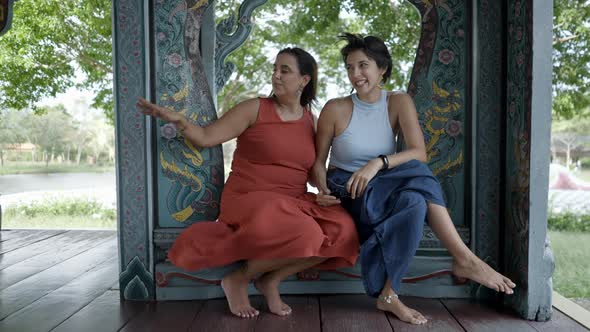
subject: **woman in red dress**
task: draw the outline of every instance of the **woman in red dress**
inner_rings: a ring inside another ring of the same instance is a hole
[[[317,65],[312,55],[298,48],[286,48],[279,52],[275,61],[272,78],[273,93],[270,98],[256,98],[244,101],[230,110],[217,121],[206,127],[201,127],[191,124],[181,115],[140,99],[137,105],[143,113],[175,124],[187,139],[196,146],[211,147],[237,137],[237,145],[232,165],[232,170],[223,190],[218,221],[194,223],[179,236],[167,256],[176,265],[189,271],[224,265],[244,259],[246,264],[224,277],[221,284],[232,313],[240,317],[254,317],[260,313],[249,302],[247,288],[249,281],[256,278],[255,286],[265,297],[270,311],[278,315],[289,315],[292,309],[280,299],[278,284],[290,275],[314,266],[320,269],[330,269],[352,266],[357,258],[359,244],[353,220],[341,206],[322,207],[315,203],[315,195],[306,192],[306,185],[315,157],[315,120],[309,108],[316,97]]]

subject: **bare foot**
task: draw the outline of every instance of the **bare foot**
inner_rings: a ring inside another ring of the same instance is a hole
[[[389,297],[381,295],[377,301],[377,307],[379,310],[391,312],[396,316],[402,321],[413,324],[417,325],[421,325],[427,323],[427,319],[419,312],[403,304],[399,298],[393,296]]]
[[[286,304],[282,301],[278,288],[278,282],[274,280],[267,273],[256,280],[254,284],[258,291],[263,294],[267,302],[270,312],[280,316],[286,316],[292,313],[292,309]]]
[[[222,278],[221,284],[227,299],[231,313],[242,318],[249,318],[259,316],[259,311],[252,307],[249,301],[247,290],[249,280],[245,277],[242,269],[241,268]]]
[[[493,269],[487,264],[476,256],[474,255],[471,257],[461,261],[455,260],[453,264],[453,272],[456,276],[469,279],[474,281],[491,289],[508,294],[513,294],[513,288],[517,285],[508,278],[499,273]]]

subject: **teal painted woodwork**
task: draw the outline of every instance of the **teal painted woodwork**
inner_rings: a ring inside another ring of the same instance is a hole
[[[139,258],[135,256],[120,275],[121,285],[125,285],[121,290],[125,299],[137,300],[154,299],[154,291],[153,287],[154,281],[151,273],[147,270],[145,265],[141,262]]]
[[[473,114],[472,120],[474,143],[476,147],[473,160],[475,179],[470,189],[474,193],[473,230],[475,242],[472,246],[474,252],[493,268],[500,269],[500,230],[503,214],[500,210],[502,197],[501,193],[502,177],[502,159],[498,157],[503,153],[502,142],[503,124],[503,79],[502,75],[505,46],[503,42],[503,36],[504,18],[502,13],[503,7],[501,2],[494,1],[478,0],[471,9],[472,20],[475,24],[474,33],[477,37],[473,42],[473,46],[479,56],[472,59],[473,63],[473,84],[476,88],[473,94],[472,104]],[[474,293],[477,297],[491,299],[496,298],[496,292],[481,286],[474,284]]]
[[[157,298],[169,300],[203,299],[221,297],[225,296],[219,284],[224,275],[238,268],[241,264],[237,263],[226,266],[192,272],[181,271],[168,263],[157,264],[156,270]],[[280,286],[281,294],[340,293],[364,293],[364,288],[358,277],[361,273],[359,263],[353,267],[340,269],[336,271],[315,271],[306,275],[297,275],[289,277]],[[417,283],[403,282],[399,294],[432,298],[433,297],[466,298],[470,297],[470,287],[465,284],[456,284],[449,275],[442,275]],[[406,277],[417,277],[426,275],[433,271],[450,270],[452,263],[450,258],[443,257],[433,260],[429,258],[419,257],[412,262]],[[254,287],[250,286],[249,294],[258,294]]]
[[[151,151],[148,145],[148,133],[145,118],[134,109],[138,96],[149,96],[147,89],[149,83],[146,68],[149,46],[145,44],[145,8],[142,1],[126,0],[113,0],[113,30],[115,122],[117,161],[117,192],[118,228],[120,268],[120,290],[122,298],[140,300],[154,299],[153,265],[151,233],[153,229],[151,213],[152,201],[150,183],[150,169]]]
[[[212,58],[204,59],[201,50],[201,30],[205,14],[209,8],[209,1],[196,1],[172,0],[170,1],[156,1],[154,6],[155,66],[155,99],[158,104],[183,114],[192,122],[201,126],[206,125],[217,119],[213,97],[213,92],[204,69],[213,67]],[[223,185],[223,157],[221,146],[209,148],[201,148],[193,146],[171,125],[158,121],[155,138],[156,148],[158,211],[158,227],[184,227],[199,220],[215,220],[219,212],[219,202]]]
[[[465,123],[467,108],[466,92],[467,88],[467,72],[468,64],[467,39],[470,35],[467,19],[468,15],[466,2],[459,0],[446,1],[440,4],[415,0],[407,0],[419,9],[422,19],[422,27],[421,36],[409,85],[408,92],[414,99],[425,139],[430,167],[441,183],[449,211],[455,225],[470,228],[470,221],[465,214],[465,201],[470,196],[465,197],[466,178],[469,174],[465,172],[466,151],[471,148],[466,145],[466,138],[469,133],[469,125]]]
[[[505,207],[506,228],[505,259],[506,269],[518,286],[514,295],[505,299],[506,303],[527,319],[548,320],[551,316],[551,277],[554,267],[553,256],[546,237],[547,219],[547,202],[549,155],[549,146],[551,111],[551,92],[552,6],[551,2],[542,2],[509,0],[508,5],[506,108],[506,164],[504,165],[506,174]]]
[[[254,10],[268,1],[266,0],[246,0],[239,6],[237,19],[233,13],[227,18],[220,22],[216,29],[216,48],[215,61],[216,87],[217,91],[221,90],[235,69],[235,64],[231,62],[225,62],[226,57],[233,51],[242,45],[251,32],[252,27],[251,16]]]
[[[451,0],[439,1],[407,0],[422,13],[422,31],[408,91],[415,100],[429,150],[430,164],[443,185],[451,214],[463,239],[483,259],[494,267],[504,268],[520,287],[505,303],[526,318],[544,320],[550,318],[552,255],[546,237],[547,172],[548,152],[544,150],[549,136],[550,102],[551,4],[511,0],[504,2]],[[215,219],[223,182],[222,148],[200,149],[192,147],[168,125],[147,120],[135,111],[136,97],[143,96],[186,115],[191,121],[204,125],[216,119],[214,97],[234,68],[223,59],[246,39],[250,31],[250,16],[265,0],[245,0],[237,17],[214,27],[214,1],[178,0],[153,0],[148,9],[143,1],[113,0],[115,97],[116,107],[118,217],[121,297],[129,299],[181,299],[218,297],[223,295],[218,285],[203,280],[217,280],[236,265],[188,273],[169,265],[165,260],[167,250],[183,227],[198,221]],[[281,287],[284,293],[363,293],[361,282],[345,274],[359,274],[358,269],[319,273],[319,280],[309,281],[292,278]],[[402,285],[402,294],[441,297],[489,297],[493,295],[481,288],[455,284],[448,275]],[[412,264],[409,275],[429,273],[436,269],[450,269],[452,260],[441,250],[432,232],[427,229],[418,255]]]

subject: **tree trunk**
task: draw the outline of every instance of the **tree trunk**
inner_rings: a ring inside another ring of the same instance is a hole
[[[78,145],[77,146],[77,151],[76,160],[76,164],[79,165],[80,163],[81,156],[82,150],[82,145],[80,144]]]
[[[566,166],[569,171],[571,164],[571,144],[567,144],[566,147]]]
[[[2,166],[3,168],[4,164],[4,156],[3,151],[4,150],[0,149],[0,166]]]

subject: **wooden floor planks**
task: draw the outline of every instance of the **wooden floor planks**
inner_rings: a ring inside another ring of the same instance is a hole
[[[321,317],[322,331],[327,332],[370,331],[391,331],[392,329],[388,319],[384,312],[377,310],[375,306],[375,300],[367,296],[351,295],[329,295],[320,297]]]
[[[106,261],[111,260],[116,256],[116,239],[112,238],[111,240],[69,259],[39,273],[27,278],[0,291],[0,320],[28,305],[47,294],[52,292],[68,283],[81,277],[90,270]],[[111,285],[118,277],[118,270],[113,270],[114,275],[108,278],[112,280]]]
[[[455,319],[442,303],[438,300],[427,299],[412,297],[402,297],[402,301],[408,306],[422,313],[429,321],[423,326],[427,331],[446,332],[464,331],[460,324]],[[415,326],[401,321],[391,314],[387,314],[388,318],[395,332],[408,332],[418,330]]]
[[[53,243],[45,244],[45,249],[31,257],[21,257],[10,266],[4,267],[0,263],[0,290],[4,289],[33,275],[52,267],[95,247],[107,241],[114,239],[112,232],[99,231],[94,234],[86,231],[78,231],[84,233],[76,233],[76,231],[72,231],[68,234],[78,235],[71,238],[65,238],[65,242],[57,241]],[[5,255],[12,256],[18,251],[13,251]],[[11,257],[13,261],[16,257]]]
[[[225,299],[194,301],[146,302],[121,301],[117,286],[118,273],[116,232],[112,231],[19,231],[0,232],[0,244],[5,251],[0,256],[0,331],[38,332],[51,331],[61,332],[74,331],[230,331],[283,332],[300,331],[304,332],[391,331],[399,332],[424,331],[589,331],[556,309],[550,322],[531,322],[520,319],[513,314],[499,311],[487,305],[466,300],[403,298],[404,303],[422,312],[430,321],[424,326],[415,326],[399,321],[394,315],[376,310],[375,299],[362,295],[311,295],[285,296],[283,300],[293,308],[293,314],[287,317],[279,317],[269,312],[261,296],[251,296],[252,304],[262,311],[257,318],[243,319],[231,315]]]
[[[89,331],[117,331],[123,327],[131,319],[141,312],[146,310],[150,304],[143,302],[125,301],[121,301],[119,291],[112,290],[108,290],[100,296],[56,327],[52,332]]]

